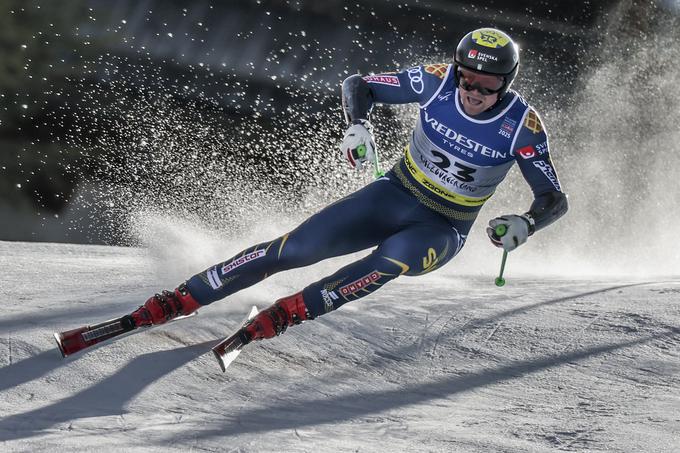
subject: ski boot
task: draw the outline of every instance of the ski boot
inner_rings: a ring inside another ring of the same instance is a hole
[[[162,324],[170,320],[179,316],[186,316],[192,313],[202,306],[189,294],[186,284],[182,284],[172,292],[167,290],[148,299],[145,304],[135,311],[130,316],[135,328],[138,327]]]
[[[267,309],[261,311],[252,319],[245,324],[239,334],[244,345],[252,341],[275,337],[284,333],[287,327],[299,324],[306,320],[311,319],[308,311],[302,296],[302,291],[291,296],[280,299]]]

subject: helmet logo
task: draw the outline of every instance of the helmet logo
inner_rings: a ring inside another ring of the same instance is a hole
[[[479,45],[491,48],[495,48],[502,47],[506,46],[510,41],[509,37],[503,33],[496,30],[490,29],[481,29],[473,32],[472,37],[472,41]]]
[[[482,52],[480,52],[474,49],[471,49],[468,54],[468,58],[478,60],[482,62],[487,62],[490,60],[495,62],[498,61],[498,57],[494,55]]]

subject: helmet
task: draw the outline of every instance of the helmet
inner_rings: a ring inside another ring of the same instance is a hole
[[[461,40],[456,49],[454,57],[454,74],[457,87],[459,83],[458,70],[460,66],[481,73],[499,75],[504,78],[504,82],[499,92],[499,100],[506,94],[518,72],[519,64],[519,49],[517,45],[506,33],[494,28],[481,28],[468,33]]]

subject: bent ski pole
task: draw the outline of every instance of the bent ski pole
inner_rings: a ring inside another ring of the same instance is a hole
[[[495,280],[495,286],[501,287],[505,285],[505,280],[503,277],[504,270],[507,258],[508,253],[505,249],[503,252],[501,266],[499,276]],[[495,232],[497,236],[502,237],[507,233],[507,226],[502,224],[495,227]]]

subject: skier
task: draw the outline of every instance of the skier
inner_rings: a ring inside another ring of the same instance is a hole
[[[483,204],[489,199],[516,161],[535,198],[528,211],[520,215],[504,215],[490,221],[486,232],[493,244],[510,251],[525,243],[528,237],[557,220],[567,211],[567,201],[550,158],[546,131],[536,111],[517,93],[509,89],[520,68],[518,47],[506,33],[492,28],[483,28],[467,33],[457,46],[453,63],[416,66],[401,72],[349,77],[342,84],[343,109],[349,125],[340,149],[352,167],[359,168],[370,164],[374,158],[375,145],[369,116],[374,103],[398,104],[419,103],[419,116],[403,157],[386,175],[312,216],[294,230],[276,239],[247,248],[237,255],[194,276],[174,290],[155,295],[130,315],[129,320],[137,327],[161,324],[179,315],[185,315],[254,284],[280,271],[310,265],[324,259],[376,247],[369,255],[308,286],[298,293],[282,298],[258,314],[238,332],[243,343],[274,337],[290,326],[335,310],[347,302],[366,296],[401,275],[418,276],[440,268],[460,251]],[[497,225],[504,225],[508,233],[499,237],[495,231]]]

